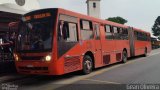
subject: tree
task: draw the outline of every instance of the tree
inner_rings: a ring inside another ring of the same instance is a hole
[[[152,28],[153,35],[158,37],[159,40],[160,38],[160,17],[159,15],[155,21],[155,23]]]
[[[122,24],[124,24],[128,22],[127,20],[121,17],[117,16],[118,17],[110,17],[106,20],[110,21]]]

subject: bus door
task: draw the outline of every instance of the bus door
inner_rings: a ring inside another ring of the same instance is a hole
[[[129,37],[130,49],[130,56],[135,56],[135,45],[134,38],[135,40],[134,35],[134,30],[131,28],[127,29],[129,30]]]
[[[95,36],[94,38],[95,40],[94,44],[95,42],[95,59],[96,67],[98,67],[102,65],[102,48],[101,41],[102,43],[101,39],[101,36],[100,27],[98,23],[94,23],[94,26],[93,24]]]
[[[103,36],[103,40],[101,41],[103,41],[102,46],[103,60],[103,64],[105,65],[110,64],[115,62],[116,58],[115,52],[116,48],[116,43],[114,39],[113,33],[113,29],[112,26],[108,25],[103,26],[105,25],[101,25],[102,30],[100,31],[104,31],[101,33],[105,34],[101,36]]]

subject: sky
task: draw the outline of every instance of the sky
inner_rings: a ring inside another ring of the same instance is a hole
[[[154,24],[155,21],[158,16],[160,16],[160,0],[101,0],[101,19],[106,19],[109,17],[114,17],[119,16],[124,18],[129,21],[128,22],[126,25],[127,25],[138,28],[143,29],[143,30],[151,32],[151,29]],[[40,4],[41,8],[62,8],[73,11],[78,12],[83,14],[87,14],[87,7],[86,0],[38,0]]]

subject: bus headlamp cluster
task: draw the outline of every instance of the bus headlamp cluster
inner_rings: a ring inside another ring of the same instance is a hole
[[[47,55],[45,58],[45,61],[49,62],[50,60],[51,62],[51,55]]]
[[[17,54],[14,54],[14,57],[16,61],[19,61],[19,58]]]

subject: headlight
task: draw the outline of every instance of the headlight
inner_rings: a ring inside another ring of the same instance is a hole
[[[47,55],[45,58],[45,61],[49,61],[47,62],[51,61],[51,55]]]
[[[19,58],[17,54],[14,54],[14,57],[16,61],[19,61]]]

